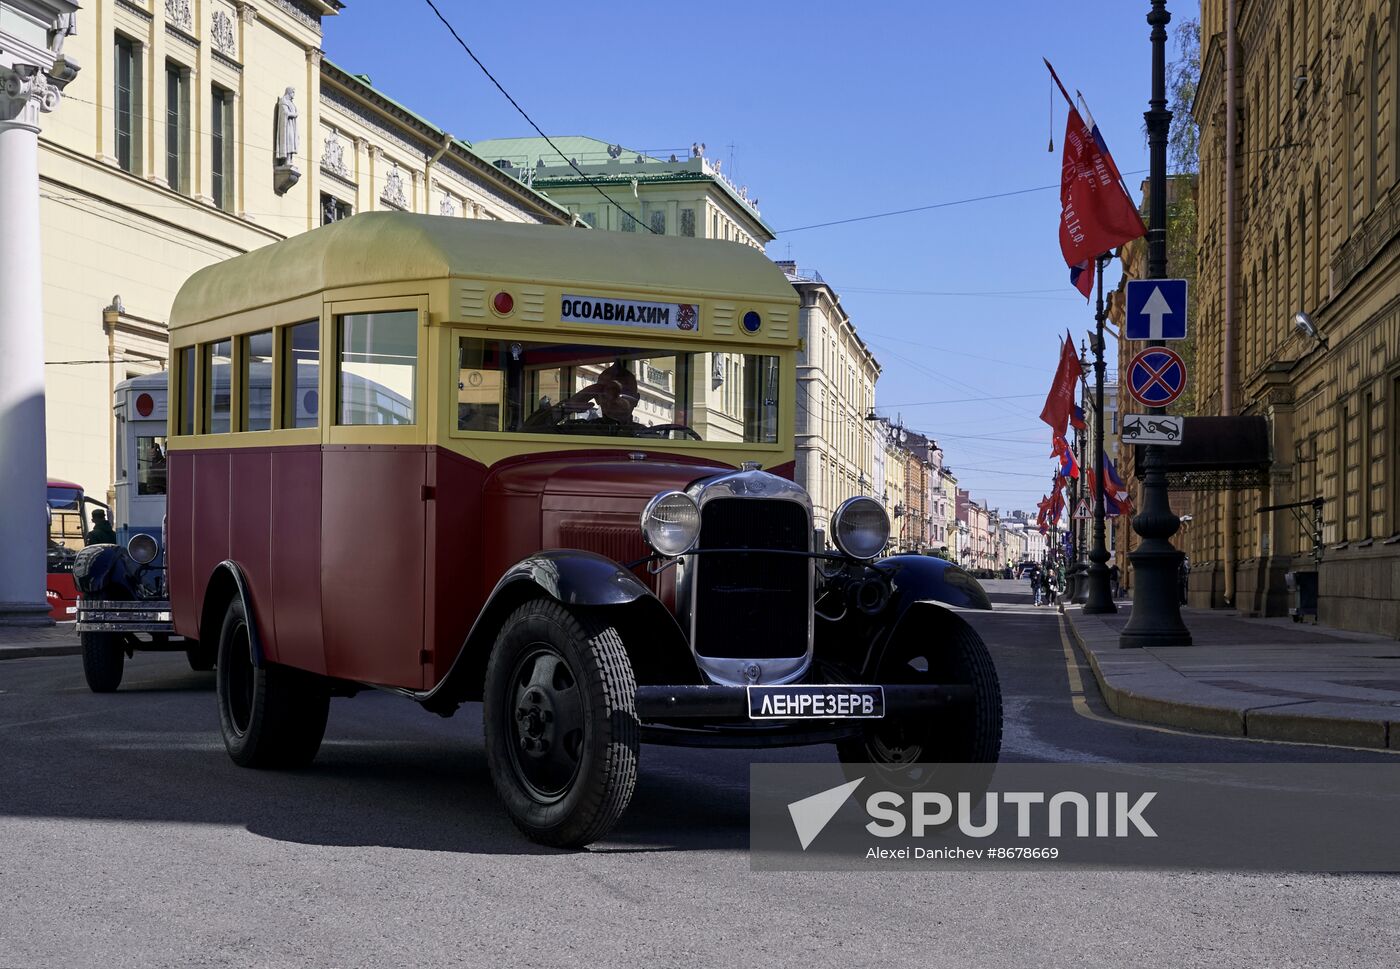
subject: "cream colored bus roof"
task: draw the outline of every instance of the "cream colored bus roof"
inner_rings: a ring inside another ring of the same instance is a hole
[[[563,283],[699,297],[717,296],[796,304],[796,293],[783,274],[762,252],[742,244],[708,240],[400,213],[377,212],[363,214],[298,235],[197,271],[182,287],[175,300],[170,323],[172,329],[324,291],[369,284],[470,277],[529,282]]]

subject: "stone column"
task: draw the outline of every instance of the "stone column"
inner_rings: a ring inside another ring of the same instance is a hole
[[[53,4],[48,24],[36,20],[31,4],[16,11],[0,1],[0,37],[0,497],[0,625],[50,625],[46,596],[46,442],[38,150],[39,116],[58,107],[60,88],[47,74],[58,62],[63,79],[71,77],[77,67],[60,59],[66,23],[73,16],[73,4]]]

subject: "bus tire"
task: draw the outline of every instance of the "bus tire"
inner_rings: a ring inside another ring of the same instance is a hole
[[[124,638],[120,633],[104,632],[82,632],[81,640],[84,675],[90,690],[95,693],[108,693],[116,691],[123,677],[124,663]]]
[[[636,686],[631,664],[617,630],[549,599],[537,599],[518,607],[505,622],[488,660],[482,704],[488,760],[495,788],[513,823],[535,843],[576,849],[603,837],[623,814],[635,789],[641,729],[635,711]]]
[[[329,703],[329,686],[324,677],[272,663],[254,664],[249,629],[250,620],[239,596],[230,601],[220,628],[216,665],[216,686],[221,732],[230,758],[241,766],[253,768],[301,768],[310,764],[319,749],[327,722]]]
[[[987,770],[971,772],[990,778],[990,767],[999,760],[1003,723],[1002,695],[994,663],[984,641],[970,625],[955,616],[931,616],[931,622],[905,623],[898,629],[877,673],[877,683],[969,684],[973,690],[972,702],[954,704],[919,722],[888,721],[871,728],[863,737],[840,741],[837,746],[841,762],[883,765],[892,773],[909,772],[911,782],[917,780],[923,764],[970,764],[986,766]]]

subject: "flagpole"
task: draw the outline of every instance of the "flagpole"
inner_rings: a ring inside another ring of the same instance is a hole
[[[1111,594],[1105,533],[1104,470],[1104,408],[1103,404],[1105,359],[1104,324],[1106,313],[1103,286],[1104,267],[1112,255],[1104,252],[1095,259],[1097,286],[1096,339],[1093,347],[1095,355],[1095,416],[1093,440],[1095,476],[1093,526],[1093,546],[1089,553],[1088,595],[1082,610],[1087,614],[1115,613],[1117,609]]]

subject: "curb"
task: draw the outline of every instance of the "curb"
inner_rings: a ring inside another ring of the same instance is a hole
[[[1070,633],[1086,658],[1106,704],[1113,713],[1127,719],[1176,727],[1204,733],[1272,741],[1380,749],[1400,749],[1400,723],[1380,718],[1310,716],[1286,711],[1288,704],[1271,706],[1234,708],[1152,696],[1113,685],[1103,672],[1095,652],[1089,648],[1075,621],[1066,615]]]
[[[81,653],[81,645],[66,645],[18,646],[0,646],[0,661],[13,659],[77,655]]]

